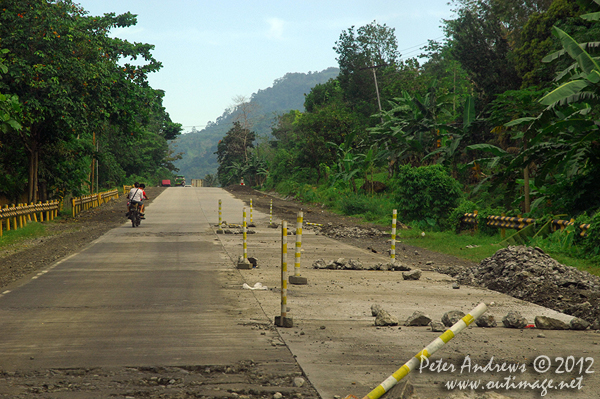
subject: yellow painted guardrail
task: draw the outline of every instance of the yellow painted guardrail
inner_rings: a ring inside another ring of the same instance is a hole
[[[114,198],[119,198],[118,189],[107,191],[96,194],[73,198],[71,199],[72,207],[72,216],[74,217],[83,211],[92,208],[97,207],[105,203]]]
[[[0,237],[2,237],[4,229],[7,231],[14,230],[25,227],[27,223],[31,221],[38,222],[52,220],[58,215],[58,211],[60,208],[60,201],[56,200],[54,201],[38,202],[37,204],[31,203],[29,204],[7,205],[3,208],[0,208]]]
[[[536,223],[536,220],[532,218],[512,217],[504,216],[495,216],[491,215],[487,217],[487,225],[497,227],[503,229],[511,229],[520,230],[528,226]],[[575,219],[569,220],[552,220],[552,224],[554,232],[558,229],[562,230],[567,226],[575,224]],[[477,224],[478,212],[477,210],[472,213],[465,213],[461,218],[461,222],[468,224]],[[587,230],[590,226],[590,224],[582,224],[578,227],[583,231],[579,234],[583,237],[587,235]]]

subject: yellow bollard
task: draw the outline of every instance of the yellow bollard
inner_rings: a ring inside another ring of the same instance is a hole
[[[397,211],[395,208],[393,211],[392,227],[391,240],[391,249],[390,253],[392,261],[393,260],[395,260],[395,251],[396,235],[397,215]]]
[[[418,353],[399,369],[363,398],[364,399],[378,399],[395,385],[403,378],[420,365],[424,360],[429,358],[434,353],[448,342],[459,333],[470,325],[475,320],[481,316],[488,308],[484,303],[480,303],[478,306],[451,327],[439,337],[432,341],[428,346]]]
[[[218,204],[218,228],[217,233],[223,233],[222,226],[221,228],[222,222],[222,201],[223,200],[219,199]]]
[[[254,200],[250,199],[250,223],[253,223],[253,201]]]
[[[287,317],[287,248],[287,222],[282,220],[282,239],[281,262],[281,315],[275,317],[275,325],[281,327],[285,327],[289,328],[293,327],[293,323],[292,319]]]
[[[246,207],[243,207],[243,222],[242,226],[243,238],[243,254],[238,261],[237,268],[240,269],[252,269],[253,265],[249,262],[247,254],[247,224]]]
[[[301,245],[302,235],[303,212],[299,211],[297,215],[296,234],[295,257],[294,272],[294,276],[289,276],[289,283],[297,285],[307,285],[307,278],[301,277],[300,274]]]
[[[248,258],[247,253],[247,230],[246,213],[246,209],[244,206],[243,211],[243,257],[246,262]]]

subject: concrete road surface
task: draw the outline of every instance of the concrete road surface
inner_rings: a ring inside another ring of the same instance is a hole
[[[402,322],[417,309],[438,320],[448,310],[468,311],[484,301],[499,321],[509,310],[518,310],[532,323],[536,315],[552,316],[568,321],[571,317],[490,291],[466,287],[454,291],[450,277],[426,271],[419,281],[403,281],[400,272],[315,270],[310,267],[316,259],[358,258],[366,265],[388,260],[383,257],[304,230],[299,274],[307,279],[308,285],[289,285],[287,303],[294,327],[262,331],[251,326],[270,324],[281,311],[281,230],[268,228],[269,215],[253,211],[256,234],[248,235],[248,255],[258,257],[258,268],[240,271],[234,266],[242,252],[242,235],[216,234],[218,199],[223,201],[223,220],[241,225],[243,204],[219,188],[169,188],[147,208],[147,218],[138,229],[127,224],[106,234],[83,251],[13,285],[0,294],[0,370],[18,370],[65,367],[228,364],[247,359],[286,366],[298,362],[323,399],[352,395],[363,397],[440,334],[425,327],[375,327],[370,307],[377,303]],[[521,330],[471,327],[453,339],[430,359],[446,362],[445,370],[414,372],[409,376],[420,398],[445,398],[459,389],[447,390],[447,381],[482,379],[486,381],[524,380],[532,384],[538,379],[550,378],[571,382],[581,377],[581,388],[552,389],[545,397],[560,398],[596,398],[600,388],[598,374],[585,373],[599,368],[590,362],[600,359],[600,335],[593,332]],[[464,368],[466,355],[473,363],[524,367],[526,372],[475,371]],[[512,398],[540,397],[541,389],[533,387],[499,389],[495,391]],[[556,373],[560,359],[571,357],[585,368],[566,374]],[[535,373],[533,362],[545,356],[552,361],[548,371]],[[288,270],[294,275],[294,236],[289,237]],[[266,285],[267,290],[242,290],[242,283]],[[292,231],[296,221],[289,221]]]
[[[62,368],[129,366],[208,365],[230,364],[249,359],[259,362],[275,362],[280,365],[295,364],[293,357],[281,341],[276,331],[254,328],[257,322],[265,323],[266,317],[252,293],[241,289],[241,274],[233,272],[232,261],[209,225],[209,221],[223,191],[215,189],[170,188],[158,197],[147,209],[147,217],[137,229],[126,223],[106,234],[82,251],[12,285],[0,293],[0,372]],[[224,198],[230,209],[239,208],[238,203],[231,198]]]

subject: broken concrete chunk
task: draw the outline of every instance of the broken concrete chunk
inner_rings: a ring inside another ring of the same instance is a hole
[[[375,321],[375,325],[378,326],[395,326],[399,325],[399,322],[397,318],[391,315],[385,310],[382,309],[377,315]]]
[[[590,325],[590,323],[583,319],[579,318],[576,317],[571,320],[569,324],[570,325],[570,329],[575,330],[586,330]]]
[[[381,310],[383,310],[383,309],[380,305],[376,304],[373,304],[371,307],[371,312],[374,317],[378,315]]]
[[[406,280],[419,280],[421,276],[421,270],[417,269],[409,271],[405,272],[402,272],[403,279]]]
[[[524,328],[528,325],[527,321],[519,312],[515,311],[510,311],[502,320],[503,325],[508,328],[520,328],[518,329]]]
[[[442,317],[441,321],[445,326],[450,327],[463,318],[466,315],[461,311],[454,310],[452,311],[446,312]]]
[[[564,322],[554,318],[543,316],[536,316],[534,321],[536,328],[540,329],[549,330],[569,330],[569,325]]]
[[[388,270],[393,271],[410,271],[412,270],[410,266],[404,264],[398,261],[394,261],[389,263]]]
[[[420,311],[416,311],[406,320],[405,325],[408,326],[426,326],[430,324],[432,320],[429,316]]]
[[[489,315],[483,314],[485,315],[480,316],[475,322],[477,326],[482,327],[490,328],[495,327],[497,327],[497,323],[494,316],[493,315]]]
[[[438,321],[432,321],[430,324],[433,333],[434,332],[444,332],[446,329],[443,323],[442,323]]]

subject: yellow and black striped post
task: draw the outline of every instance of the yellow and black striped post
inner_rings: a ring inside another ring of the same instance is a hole
[[[303,213],[301,210],[297,214],[296,235],[295,252],[294,275],[289,277],[289,283],[297,285],[307,285],[307,278],[300,276],[301,245],[302,237]]]
[[[243,258],[246,262],[248,258],[247,253],[247,224],[246,207],[244,207],[243,210],[243,225],[242,229],[243,235]]]
[[[396,254],[395,250],[396,238],[396,233],[397,215],[397,211],[395,208],[393,211],[392,225],[391,242],[391,249],[390,254],[392,261],[395,260]]]
[[[253,223],[253,201],[254,200],[250,199],[250,223]]]
[[[488,308],[484,303],[480,303],[478,306],[451,327],[439,337],[432,341],[428,346],[418,353],[394,373],[368,394],[361,399],[378,399],[395,385],[403,378],[420,365],[423,361],[427,359],[434,353],[448,342],[459,333],[470,325],[475,320],[481,316]]]
[[[272,207],[273,201],[271,198],[270,203],[270,224],[271,226],[273,222],[272,219]]]
[[[247,252],[247,222],[246,207],[243,207],[243,222],[242,226],[243,240],[243,254],[240,258],[237,265],[237,269],[252,269],[253,265],[249,262]]]
[[[222,233],[223,232],[222,227],[222,201],[223,200],[219,199],[218,204],[218,228],[217,232],[220,233]]]
[[[281,264],[281,312],[280,316],[275,316],[275,325],[282,327],[293,327],[293,323],[292,319],[287,317],[287,222],[282,220],[282,231]]]

